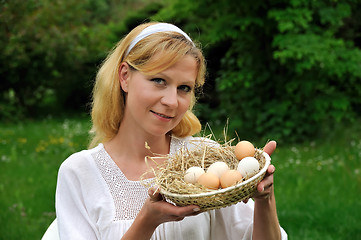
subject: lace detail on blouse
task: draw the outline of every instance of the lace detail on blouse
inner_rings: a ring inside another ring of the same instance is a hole
[[[131,181],[127,179],[123,173],[111,158],[104,148],[103,146],[99,151],[92,154],[96,164],[109,188],[111,194],[114,201],[115,208],[115,212],[114,221],[123,220],[133,220],[137,215],[141,209],[148,196],[148,189],[139,181]],[[170,148],[170,154],[174,154],[175,151],[181,147],[183,142],[180,139],[172,138]],[[151,183],[152,179],[146,179],[143,183]]]
[[[128,180],[115,163],[110,157],[103,147],[101,150],[97,152],[92,154],[104,180],[106,181],[115,204],[115,212],[114,221],[123,220],[131,220],[135,218],[139,212],[148,196],[148,189],[139,181],[132,181]],[[144,182],[149,182],[153,179],[148,179]]]

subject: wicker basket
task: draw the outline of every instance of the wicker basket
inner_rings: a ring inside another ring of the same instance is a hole
[[[201,211],[204,211],[226,207],[251,197],[255,191],[258,184],[264,177],[267,169],[270,164],[271,159],[269,155],[261,150],[257,149],[256,150],[255,158],[259,161],[260,165],[260,170],[257,174],[250,178],[242,182],[230,187],[213,191],[196,194],[180,194],[169,192],[165,189],[161,189],[161,194],[165,195],[166,200],[175,204],[179,206],[196,205],[200,207]]]

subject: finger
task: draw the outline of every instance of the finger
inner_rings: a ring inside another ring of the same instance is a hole
[[[263,199],[270,198],[268,197],[272,194],[272,190],[270,189],[268,190],[266,190],[261,193],[257,192],[253,195],[253,197],[255,200],[258,199]]]
[[[265,189],[264,184],[265,183],[261,182],[257,185],[257,191],[260,193],[262,193],[264,190]]]
[[[153,187],[148,190],[148,194],[151,200],[151,201],[156,202],[154,201],[159,201],[163,200],[163,196],[160,193],[160,189],[157,187]]]
[[[191,205],[182,207],[173,205],[171,204],[166,204],[168,205],[164,206],[164,212],[172,213],[170,214],[173,216],[173,220],[176,219],[188,216],[191,216],[196,215],[201,212],[200,208],[199,207],[195,205]]]
[[[273,175],[269,175],[271,176],[268,176],[261,181],[257,186],[257,191],[261,193],[265,191],[266,189],[270,188],[273,184]]]
[[[270,164],[267,169],[266,176],[268,176],[274,174],[275,170],[276,170],[274,165]]]
[[[273,140],[269,142],[264,146],[263,151],[267,153],[267,154],[271,156],[271,155],[274,151],[275,150],[277,145],[276,141],[273,141]]]
[[[257,193],[256,191],[255,196],[257,196],[268,195],[271,191],[271,189],[273,185],[271,182],[271,184],[265,185],[258,185],[257,188]]]
[[[180,221],[184,219],[186,217],[177,217],[173,220],[176,221]]]
[[[179,215],[182,216],[186,216],[193,215],[197,214],[201,212],[201,210],[198,206],[194,205],[188,205],[190,206],[179,207],[180,209]]]

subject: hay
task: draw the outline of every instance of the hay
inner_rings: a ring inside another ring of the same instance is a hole
[[[201,168],[206,169],[213,163],[219,161],[224,161],[231,169],[237,168],[238,161],[235,157],[233,147],[229,145],[227,146],[209,146],[206,140],[202,141],[197,140],[190,143],[193,147],[191,149],[183,147],[176,154],[169,156],[169,160],[163,165],[158,167],[157,171],[155,173],[156,181],[157,185],[163,189],[173,193],[184,194],[194,194],[206,192],[210,190],[198,184],[191,184],[184,181],[184,175],[187,169],[194,166],[203,167]]]
[[[160,187],[162,193],[169,201],[181,206],[192,204],[199,205],[202,210],[206,210],[219,208],[227,206],[250,197],[253,193],[257,184],[263,178],[265,171],[265,166],[269,164],[266,160],[262,149],[256,149],[255,157],[260,163],[260,168],[259,173],[249,179],[244,177],[243,182],[231,187],[224,189],[214,190],[208,189],[199,184],[192,184],[184,181],[184,175],[187,169],[194,166],[201,167],[206,170],[213,162],[221,161],[226,162],[230,169],[237,169],[239,161],[235,156],[232,144],[233,140],[221,144],[211,140],[208,138],[197,138],[189,143],[187,149],[184,145],[175,155],[147,157],[146,161],[150,160],[156,162],[156,158],[162,158],[166,157],[169,159],[162,164],[151,170],[155,176],[154,183]]]

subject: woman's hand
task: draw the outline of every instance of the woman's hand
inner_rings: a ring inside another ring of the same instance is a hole
[[[257,186],[257,190],[253,197],[255,201],[254,219],[253,230],[253,239],[281,239],[281,234],[277,215],[275,198],[274,194],[273,179],[273,175],[275,171],[275,167],[272,165],[270,165],[267,170],[264,178]],[[275,141],[271,141],[266,144],[263,150],[269,155],[273,153],[277,145]]]
[[[269,198],[272,193],[273,195],[273,174],[275,171],[275,167],[272,165],[270,165],[267,170],[264,178],[257,186],[257,190],[256,192],[253,196],[254,200],[263,199]]]
[[[273,193],[273,175],[275,171],[275,167],[271,164],[270,164],[267,170],[264,178],[257,186],[257,190],[253,196],[254,200],[262,199],[266,199],[270,197]],[[271,155],[274,151],[276,148],[277,143],[274,141],[269,141],[265,146],[263,150],[269,155],[271,156]],[[248,203],[248,199],[247,199],[242,202]]]
[[[142,208],[135,219],[132,225],[125,234],[122,238],[122,240],[128,240],[132,239],[141,240],[146,240],[150,239],[154,232],[157,227],[161,224],[166,222],[183,220],[186,216],[193,216],[199,214],[200,210],[198,206],[193,205],[182,207],[175,206],[165,201],[159,191],[159,189],[154,188],[150,188],[148,192],[149,196]]]
[[[270,164],[267,170],[264,178],[257,186],[257,191],[254,196],[253,196],[255,200],[268,198],[272,193],[273,195],[273,175],[275,171],[275,167],[271,164]],[[265,146],[263,150],[264,150],[270,157],[276,148],[277,144],[275,141],[274,141],[269,141]]]
[[[143,212],[149,219],[149,221],[157,226],[165,222],[175,221],[179,221],[184,219],[184,217],[197,215],[200,211],[199,206],[191,205],[183,207],[175,206],[165,201],[158,188],[153,187],[148,190],[149,197],[146,201],[142,210],[144,210]]]

